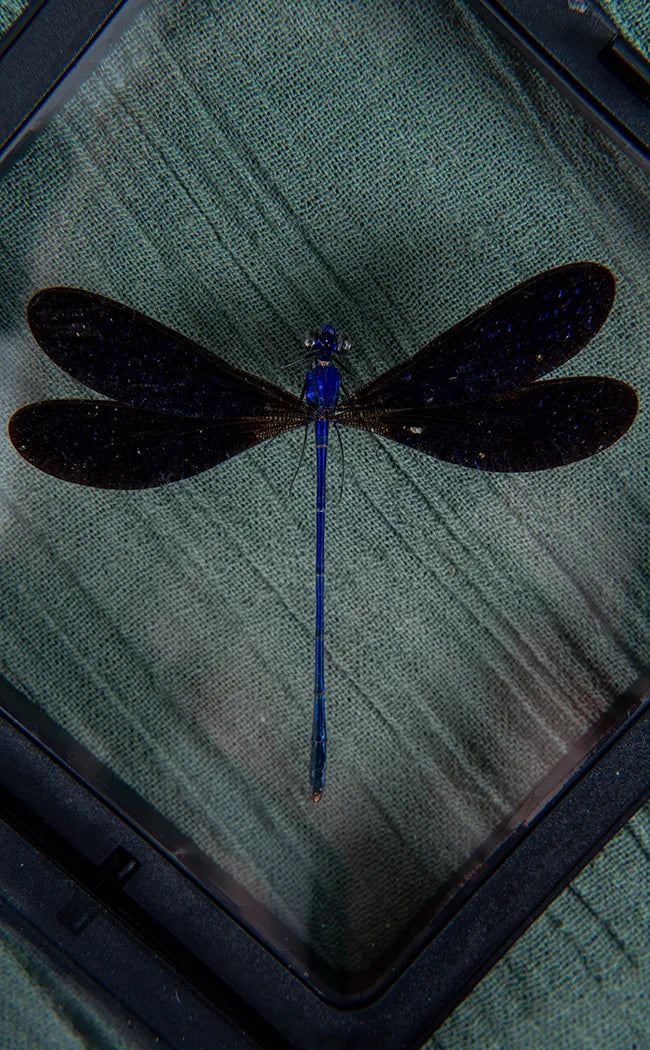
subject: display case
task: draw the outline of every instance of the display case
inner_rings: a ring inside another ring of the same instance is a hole
[[[590,259],[615,273],[618,293],[605,326],[558,375],[609,375],[636,388],[641,410],[629,432],[605,452],[554,470],[512,475],[465,469],[347,427],[331,441],[327,492],[325,668],[330,744],[327,791],[315,807],[308,788],[314,637],[315,453],[298,432],[279,436],[190,479],[145,491],[110,491],[71,485],[38,472],[2,442],[2,784],[4,921],[48,952],[57,973],[82,973],[88,986],[171,1046],[377,1047],[417,1047],[649,793],[646,557],[647,220],[640,148],[620,150],[463,5],[221,5],[179,2],[105,6],[82,28],[60,3],[41,4],[0,56],[0,79],[17,105],[6,120],[0,198],[4,417],[30,401],[93,395],[46,360],[29,332],[24,309],[34,291],[56,285],[86,288],[139,310],[230,362],[300,395],[307,366],[300,345],[305,330],[329,321],[351,336],[345,390],[355,390],[518,282],[559,265]],[[60,42],[58,71],[43,60],[53,33]]]

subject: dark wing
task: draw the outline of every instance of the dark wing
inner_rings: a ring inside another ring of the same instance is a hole
[[[74,378],[99,393],[128,405],[176,415],[196,418],[245,416],[260,417],[280,409],[297,412],[300,401],[294,395],[267,381],[232,367],[224,360],[170,329],[128,307],[91,292],[68,288],[49,288],[36,293],[26,308],[29,326],[37,342],[52,361]]]
[[[608,269],[598,264],[586,262],[566,265],[543,273],[519,285],[430,342],[411,358],[387,371],[357,391],[342,407],[350,410],[374,407],[404,408],[428,405],[456,405],[498,395],[527,385],[556,368],[581,350],[603,325],[615,297],[615,279]]]
[[[634,420],[638,405],[636,394],[632,387],[615,379],[603,377],[576,377],[539,382],[500,397],[450,407],[384,410],[346,413],[345,407],[337,420],[393,439],[434,457],[467,467],[500,472],[521,472],[552,468],[586,458],[609,446],[625,433]]]
[[[79,484],[112,489],[135,489],[152,487],[195,475],[278,433],[307,423],[305,414],[287,412],[271,417],[218,420],[198,420],[159,414],[109,401],[52,400],[28,405],[17,411],[9,420],[9,436],[16,450],[27,460],[45,473]]]

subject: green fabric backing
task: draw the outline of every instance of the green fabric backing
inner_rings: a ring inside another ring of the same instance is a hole
[[[629,435],[601,457],[530,478],[466,472],[357,433],[345,433],[344,498],[335,499],[342,470],[336,441],[331,451],[326,553],[326,687],[331,745],[327,795],[314,810],[306,788],[313,663],[314,464],[310,453],[289,494],[302,436],[286,435],[191,481],[144,493],[107,493],[76,488],[38,474],[2,443],[1,653],[4,675],[174,823],[332,965],[355,969],[371,961],[630,683],[645,665],[649,631],[645,595],[647,481],[645,403],[649,304],[646,184],[638,171],[459,3],[178,3],[152,5],[0,185],[0,337],[4,417],[27,400],[84,393],[37,351],[22,319],[26,300],[39,287],[63,283],[91,288],[136,306],[242,366],[299,392],[305,367],[294,361],[304,329],[328,320],[352,336],[350,387],[374,375],[518,281],[559,263],[592,258],[613,268],[619,295],[605,329],[563,373],[613,374],[637,386],[643,411]],[[483,1024],[495,1027],[494,1047],[540,1024],[551,1047],[559,1013],[543,1011],[533,960],[550,982],[559,915],[567,966],[573,944],[576,980],[587,959],[586,908],[573,887],[516,949],[527,979],[512,974],[511,953],[477,992],[478,1014],[467,1004],[437,1037],[441,1046],[487,1046]],[[599,942],[595,974],[619,972],[641,921],[630,912],[616,936]],[[637,875],[612,847],[613,880],[634,897]],[[561,1047],[589,1045],[567,1005]],[[509,1029],[504,997],[519,1020]],[[616,1021],[627,1034],[637,1013]]]
[[[600,5],[628,42],[650,60],[650,7],[639,0],[600,0]]]
[[[428,1050],[518,1050],[528,1047],[563,1050],[643,1050],[650,1045],[648,999],[650,989],[648,877],[650,843],[649,808],[639,812],[501,960],[424,1047]]]
[[[104,1003],[89,994],[88,988],[79,986],[53,969],[51,960],[13,930],[0,927],[0,1044],[4,1050],[126,1050],[150,1044],[140,1039],[125,1020],[120,1024]]]
[[[0,37],[8,30],[28,6],[28,0],[1,0],[0,5]]]

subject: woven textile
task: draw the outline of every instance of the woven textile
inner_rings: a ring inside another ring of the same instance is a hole
[[[28,6],[28,0],[1,0],[0,5],[0,36],[8,30]]]
[[[367,436],[345,433],[344,498],[334,498],[343,468],[332,444],[326,547],[326,668],[330,762],[325,800],[314,810],[306,788],[313,665],[314,467],[310,448],[291,495],[288,487],[300,454],[301,435],[283,436],[193,480],[144,493],[110,493],[77,488],[37,474],[1,444],[3,544],[0,578],[2,670],[5,676],[199,845],[330,964],[356,970],[375,960],[405,925],[641,671],[647,650],[646,568],[647,440],[644,410],[627,438],[591,461],[536,477],[502,477],[461,470]],[[80,396],[80,387],[46,362],[25,329],[24,304],[37,287],[72,283],[129,303],[242,366],[300,393],[305,366],[294,364],[303,330],[328,320],[351,334],[352,386],[371,377],[518,281],[559,263],[594,258],[617,273],[618,297],[605,329],[562,374],[611,374],[634,384],[645,402],[650,301],[646,185],[638,171],[459,3],[216,3],[167,0],[149,7],[63,111],[0,183],[2,413],[44,396]],[[505,960],[493,982],[495,1003],[522,987]],[[489,1046],[478,1019],[458,1039],[438,1045]],[[494,1006],[494,1046],[506,1046],[506,1015]],[[569,1017],[561,1046],[584,1045]],[[563,927],[580,911],[575,890]],[[547,933],[563,906],[558,903],[543,921]],[[612,864],[625,880],[626,866],[614,850]],[[525,994],[535,1004],[538,988],[532,980]],[[625,932],[610,950],[624,955]]]

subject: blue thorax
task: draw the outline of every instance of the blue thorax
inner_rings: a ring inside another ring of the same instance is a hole
[[[305,340],[305,345],[314,352],[312,367],[308,370],[305,381],[305,397],[307,404],[314,408],[317,414],[331,412],[336,406],[340,390],[341,376],[335,364],[335,356],[349,349],[349,342],[346,338],[339,336],[332,325],[323,325],[320,330],[312,331]]]

